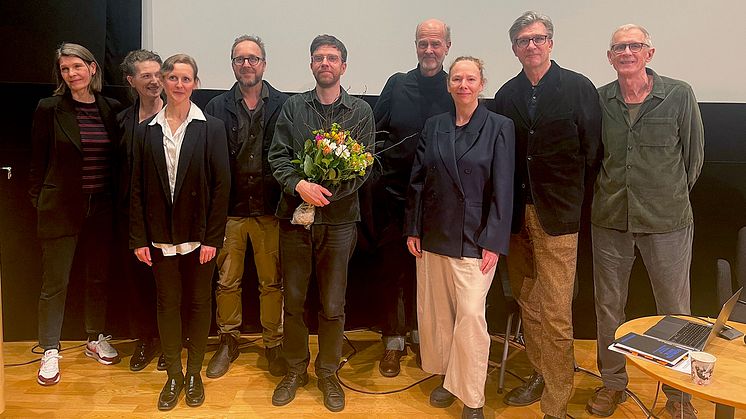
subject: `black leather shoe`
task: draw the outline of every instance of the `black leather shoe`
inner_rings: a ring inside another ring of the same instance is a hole
[[[213,379],[223,376],[228,370],[231,363],[239,356],[238,341],[229,334],[220,334],[220,345],[209,362],[206,371],[206,376]]]
[[[184,385],[184,378],[180,376],[178,377],[169,377],[160,393],[158,400],[158,409],[162,411],[167,411],[173,409],[177,403],[182,389]]]
[[[282,356],[282,347],[283,346],[279,345],[271,348],[265,348],[265,355],[268,361],[268,369],[271,375],[277,377],[284,376],[287,372],[288,368],[287,363]]]
[[[461,418],[464,419],[484,419],[483,410],[483,408],[471,408],[465,405],[464,406],[462,412]]]
[[[198,407],[204,402],[205,394],[203,384],[199,373],[187,373],[185,380],[185,396],[186,404],[191,407]]]
[[[345,406],[345,394],[335,375],[331,375],[327,377],[319,378],[317,385],[322,392],[325,407],[332,412],[339,412],[343,410]]]
[[[165,360],[165,356],[162,352],[158,359],[157,363],[157,367],[156,367],[158,371],[164,371],[167,369]]]
[[[130,371],[141,371],[150,363],[155,356],[157,348],[157,345],[154,340],[148,339],[141,339],[136,342],[135,349],[130,360]]]
[[[439,408],[446,408],[450,406],[455,400],[455,396],[443,387],[442,383],[432,391],[429,398],[431,406]]]
[[[272,404],[275,406],[283,406],[291,402],[294,398],[299,387],[305,386],[308,382],[308,375],[305,371],[301,373],[294,371],[289,371],[275,388],[272,397]]]
[[[543,376],[534,372],[527,382],[507,393],[503,399],[504,403],[511,406],[526,406],[534,403],[540,400],[545,386]]]
[[[400,372],[400,360],[403,356],[407,354],[406,349],[402,350],[392,350],[386,349],[384,354],[379,364],[379,372],[385,377],[396,377]]]

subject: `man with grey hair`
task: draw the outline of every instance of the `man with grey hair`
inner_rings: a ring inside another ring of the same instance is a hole
[[[704,132],[698,105],[691,87],[684,82],[661,76],[647,66],[655,52],[648,32],[642,26],[630,24],[617,28],[612,35],[607,57],[617,73],[617,79],[599,89],[604,128],[602,140],[605,151],[601,171],[596,183],[592,212],[593,261],[598,339],[598,366],[604,385],[588,400],[587,411],[599,416],[609,416],[626,397],[624,391],[628,381],[624,356],[608,350],[616,329],[624,322],[629,280],[637,246],[647,269],[659,314],[690,314],[690,270],[693,233],[693,216],[689,195],[701,171],[704,154]],[[663,390],[669,398],[665,408],[673,417],[696,418],[696,414],[690,402],[691,396],[664,385]]]
[[[230,200],[224,245],[217,258],[219,277],[215,293],[216,305],[216,321],[220,338],[220,345],[208,364],[206,375],[210,378],[220,377],[228,371],[230,365],[239,355],[238,345],[242,320],[241,287],[244,270],[244,260],[247,248],[251,247],[259,285],[260,322],[269,372],[275,376],[283,376],[286,370],[281,354],[282,332],[282,309],[283,305],[282,280],[279,263],[279,221],[274,215],[280,193],[280,185],[273,177],[267,157],[278,116],[288,96],[274,89],[263,77],[266,66],[266,54],[264,44],[258,36],[242,35],[235,40],[231,49],[231,65],[237,81],[230,90],[213,98],[205,108],[206,113],[223,120],[228,138],[230,167],[232,176]]]
[[[524,406],[541,400],[541,408],[547,417],[565,417],[572,388],[574,369],[572,305],[582,207],[586,207],[601,156],[601,121],[598,95],[594,86],[584,75],[562,68],[550,59],[553,42],[553,25],[549,17],[530,11],[516,19],[509,31],[513,52],[524,67],[521,72],[502,86],[495,96],[496,111],[511,118],[515,123],[516,145],[513,221],[509,255],[507,261],[509,278],[512,290],[521,308],[527,355],[534,372],[527,382],[509,392],[503,399],[507,405]]]
[[[376,166],[375,182],[370,183],[374,191],[373,201],[377,204],[372,209],[377,239],[375,254],[383,306],[383,321],[382,334],[385,350],[379,365],[379,371],[384,377],[396,377],[400,371],[400,359],[406,354],[405,337],[409,332],[413,350],[420,365],[416,309],[416,276],[415,261],[407,249],[403,229],[407,187],[419,136],[426,120],[432,116],[450,111],[453,107],[453,100],[447,89],[447,74],[443,69],[443,63],[451,45],[450,29],[442,20],[428,19],[417,25],[415,42],[418,64],[416,68],[406,73],[396,73],[389,78],[374,108],[379,144],[383,145],[380,157],[381,166]]]

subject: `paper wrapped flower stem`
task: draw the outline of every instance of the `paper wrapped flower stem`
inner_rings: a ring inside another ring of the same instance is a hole
[[[310,226],[313,224],[315,216],[315,206],[306,202],[302,202],[294,211],[293,216],[291,220],[291,224],[300,225],[304,226],[306,229],[310,229]]]

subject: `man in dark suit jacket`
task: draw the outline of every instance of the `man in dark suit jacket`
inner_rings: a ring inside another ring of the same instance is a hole
[[[215,295],[217,304],[216,321],[220,337],[220,345],[207,366],[206,375],[212,379],[225,375],[230,365],[239,355],[238,342],[242,317],[241,287],[244,270],[244,258],[249,240],[253,251],[260,292],[260,319],[263,329],[263,339],[270,372],[277,377],[285,374],[285,368],[280,355],[282,339],[282,280],[279,263],[279,221],[274,215],[280,195],[280,186],[273,176],[267,157],[274,133],[275,123],[288,96],[275,89],[262,78],[266,65],[266,52],[262,40],[254,36],[242,35],[235,40],[231,50],[232,68],[237,81],[230,90],[214,98],[206,105],[205,112],[224,121],[227,134],[232,181],[225,243],[217,258],[219,277]]]
[[[523,66],[523,71],[503,85],[495,96],[496,112],[514,119],[516,131],[516,162],[514,211],[508,270],[513,292],[521,306],[528,358],[535,372],[528,382],[507,394],[504,399],[508,405],[527,405],[541,399],[542,411],[549,417],[564,417],[572,388],[574,366],[572,320],[572,302],[577,256],[578,233],[586,185],[592,185],[601,155],[599,102],[595,87],[585,76],[560,67],[551,60],[553,25],[549,18],[534,12],[526,12],[514,22],[509,32],[513,51]]]

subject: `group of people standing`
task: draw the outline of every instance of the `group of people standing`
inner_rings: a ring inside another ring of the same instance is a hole
[[[589,413],[608,417],[624,399],[627,382],[624,357],[606,349],[623,320],[630,272],[638,247],[649,272],[659,313],[688,313],[693,220],[689,194],[702,168],[703,128],[695,96],[687,83],[660,76],[647,66],[655,52],[649,33],[640,25],[622,25],[613,32],[607,57],[619,77],[597,90],[586,77],[551,61],[554,27],[548,16],[526,11],[508,29],[512,50],[524,69],[497,91],[492,110],[479,101],[486,83],[484,64],[478,57],[462,56],[443,68],[451,43],[450,27],[435,18],[420,23],[415,30],[416,69],[390,76],[374,108],[343,90],[339,82],[347,67],[347,49],[334,35],[318,35],[310,45],[310,69],[316,81],[315,89],[289,97],[262,79],[268,58],[261,38],[245,35],[234,40],[229,57],[237,83],[200,110],[189,98],[199,82],[195,60],[181,53],[164,60],[144,49],[129,53],[121,68],[136,93],[135,104],[117,115],[120,103],[101,96],[101,70],[92,54],[80,45],[65,43],[58,49],[55,64],[58,86],[54,96],[41,101],[34,115],[30,196],[37,212],[42,251],[43,280],[39,306],[39,345],[45,351],[36,381],[45,386],[59,382],[59,340],[70,268],[76,255],[85,263],[87,355],[107,365],[120,360],[104,330],[106,283],[111,257],[104,243],[112,240],[131,250],[121,263],[132,293],[133,330],[138,340],[129,368],[143,370],[161,347],[168,378],[158,398],[158,409],[170,410],[184,391],[187,405],[200,406],[205,396],[201,374],[211,319],[212,277],[217,265],[219,277],[215,294],[220,345],[206,367],[209,379],[224,375],[238,356],[241,316],[241,284],[247,247],[252,248],[259,283],[262,334],[269,373],[282,377],[271,396],[274,406],[287,405],[309,380],[308,329],[303,317],[311,279],[318,283],[319,353],[313,365],[326,408],[337,413],[345,408],[345,394],[336,377],[342,349],[348,264],[356,242],[362,202],[374,231],[377,274],[386,293],[380,374],[395,377],[409,344],[423,370],[443,377],[429,398],[433,407],[448,407],[458,398],[463,404],[462,418],[482,418],[490,341],[484,310],[499,258],[506,256],[510,283],[521,308],[528,359],[535,373],[503,398],[507,405],[526,405],[539,401],[546,418],[564,418],[572,389],[574,362],[571,312],[581,215],[590,209],[598,338],[598,365],[604,382],[588,402]],[[339,122],[370,152],[378,144],[380,161],[367,175],[336,184],[318,184],[303,178],[294,161],[314,130],[327,129]],[[671,416],[697,417],[687,395],[665,388]],[[291,223],[294,209],[304,202],[316,206],[314,223],[308,227]],[[186,370],[181,364],[181,348],[189,349]],[[365,184],[368,200],[357,197]]]

